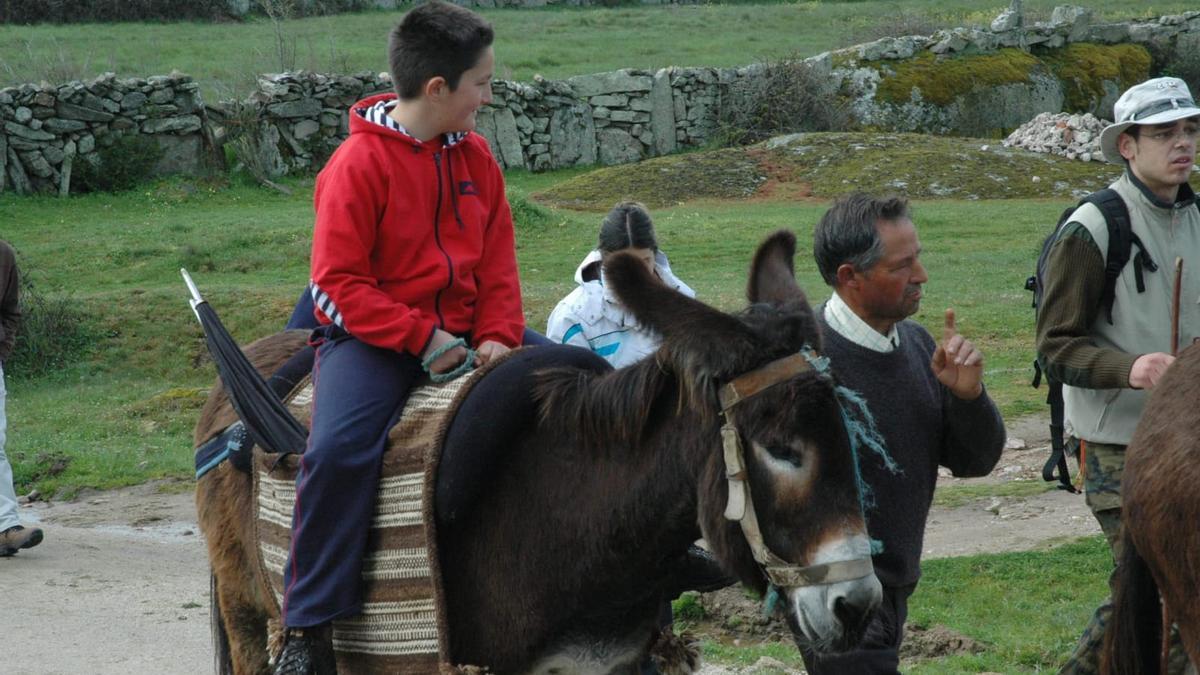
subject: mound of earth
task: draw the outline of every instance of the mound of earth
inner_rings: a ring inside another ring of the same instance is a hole
[[[971,654],[980,653],[986,650],[985,646],[969,637],[956,632],[942,625],[927,627],[909,623],[905,625],[904,639],[900,651],[900,658],[906,661],[937,658],[960,654]]]
[[[776,642],[792,644],[791,635],[781,615],[777,613],[769,617],[765,615],[762,602],[751,596],[739,585],[696,596],[703,611],[703,619],[689,623],[688,630],[694,635],[706,637],[724,643]],[[933,658],[956,654],[984,652],[985,646],[969,637],[941,625],[927,627],[909,622],[905,627],[905,639],[901,653],[903,659]]]
[[[1117,166],[1093,162],[1086,163],[1002,146],[994,140],[895,133],[802,133],[774,138],[756,145],[659,157],[635,164],[597,169],[531,195],[535,200],[555,207],[584,210],[604,210],[622,199],[636,199],[655,209],[693,200],[810,199],[824,202],[850,192],[901,193],[911,198],[999,199],[1020,198],[1050,198],[1069,201],[1108,185],[1121,171]]]
[[[703,611],[703,619],[688,621],[687,629],[693,636],[712,640],[725,644],[745,645],[771,643],[794,645],[785,622],[777,615],[765,617],[761,601],[751,597],[740,587],[735,586],[718,591],[699,595],[697,601]],[[908,622],[905,627],[905,637],[900,653],[902,661],[909,662],[961,654],[972,654],[986,651],[986,646],[971,638],[942,625],[925,626]]]

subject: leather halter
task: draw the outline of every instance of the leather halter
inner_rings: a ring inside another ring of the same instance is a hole
[[[724,514],[727,520],[738,521],[755,559],[761,566],[771,584],[786,588],[837,583],[857,579],[873,573],[873,564],[870,556],[808,566],[800,566],[788,562],[770,550],[763,538],[753,503],[740,435],[734,424],[732,410],[736,405],[776,385],[814,368],[810,361],[816,355],[807,347],[800,352],[771,362],[755,370],[735,378],[720,389],[719,396],[724,422],[721,430],[729,496]]]

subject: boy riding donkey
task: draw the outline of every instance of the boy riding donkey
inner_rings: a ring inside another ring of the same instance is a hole
[[[512,220],[501,172],[484,138],[473,133],[478,109],[490,102],[494,60],[492,26],[470,10],[436,1],[412,9],[390,35],[389,64],[396,93],[370,97],[351,107],[349,135],[317,178],[310,288],[319,325],[311,339],[317,350],[313,368],[314,402],[309,442],[300,462],[283,604],[285,645],[276,666],[276,675],[336,672],[331,641],[331,621],[362,612],[360,573],[387,434],[416,382],[425,374],[449,377],[496,358],[538,335],[525,332],[515,254]]]

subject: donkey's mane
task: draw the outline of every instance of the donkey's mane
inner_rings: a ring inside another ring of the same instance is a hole
[[[598,373],[568,368],[545,369],[538,374],[533,395],[538,402],[541,425],[560,434],[577,437],[582,447],[594,452],[606,447],[628,447],[636,445],[647,433],[656,413],[662,415],[662,404],[669,401],[680,406],[694,397],[681,389],[680,380],[664,360],[662,351],[635,364],[618,370]],[[691,409],[708,410],[711,406],[700,405]]]

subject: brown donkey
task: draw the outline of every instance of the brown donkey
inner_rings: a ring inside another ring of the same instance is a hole
[[[506,449],[469,515],[438,531],[453,663],[484,665],[494,672],[632,672],[654,643],[660,590],[677,555],[702,533],[726,569],[763,594],[773,587],[797,643],[825,651],[853,646],[882,594],[872,570],[854,463],[835,386],[812,351],[820,348],[817,323],[793,275],[794,235],[781,231],[761,245],[749,274],[749,308],[738,315],[726,315],[658,284],[633,256],[618,256],[606,269],[606,279],[640,322],[662,334],[663,346],[654,356],[626,369],[601,374],[560,368],[542,371],[535,387],[541,413]],[[266,672],[266,621],[273,610],[255,562],[250,478],[224,465],[201,479],[197,491],[201,526],[208,539],[222,632],[229,643],[217,656],[225,673]],[[278,367],[301,342],[285,333],[251,345],[246,352],[262,371]],[[201,443],[234,420],[216,394],[206,407],[194,438]]]
[[[1122,550],[1115,582],[1113,615],[1106,634],[1103,672],[1112,675],[1157,675],[1160,671],[1162,604],[1179,629],[1182,644],[1193,664],[1200,665],[1200,435],[1200,345],[1193,345],[1181,353],[1149,396],[1144,413],[1127,449],[1122,485]]]

